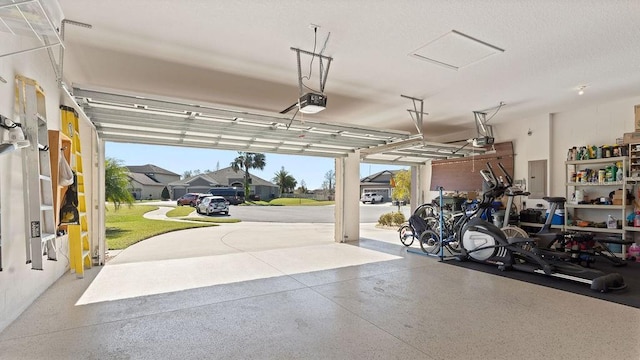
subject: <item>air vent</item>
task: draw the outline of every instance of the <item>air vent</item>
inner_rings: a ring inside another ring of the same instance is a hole
[[[442,66],[450,69],[457,70],[482,60],[494,54],[504,52],[505,50],[452,29],[451,31],[424,45],[409,54],[410,56]]]

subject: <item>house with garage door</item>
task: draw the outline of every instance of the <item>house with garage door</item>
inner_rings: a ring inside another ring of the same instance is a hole
[[[399,170],[384,170],[360,179],[360,195],[366,192],[371,193],[375,192],[376,193],[383,196],[383,201],[391,201],[392,189],[391,184],[391,180]]]
[[[136,200],[157,200],[161,199],[161,193],[165,186],[180,179],[180,175],[152,164],[145,164],[147,165],[135,166],[126,166],[131,187],[131,193]]]
[[[244,188],[244,171],[240,170],[235,172],[232,167],[227,167],[216,171],[200,174],[187,178],[169,183],[168,187],[173,200],[175,200],[187,193],[207,193],[210,188],[215,187],[231,187]],[[261,199],[267,200],[277,197],[279,193],[279,187],[272,183],[256,176],[250,173],[250,196],[257,196]]]

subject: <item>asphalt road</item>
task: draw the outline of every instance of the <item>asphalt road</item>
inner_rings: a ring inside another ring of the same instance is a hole
[[[331,223],[335,222],[334,205],[327,206],[230,206],[230,216],[244,221],[253,222],[274,222],[297,223]],[[382,214],[397,211],[397,207],[391,205],[391,203],[384,203],[380,204],[360,204],[360,223],[376,223]],[[409,206],[403,206],[401,209],[407,219],[410,214],[410,210]]]
[[[230,217],[249,222],[271,222],[294,223],[335,223],[334,205],[320,206],[242,206],[230,205]],[[390,202],[378,204],[360,204],[360,223],[377,223],[380,215],[398,210],[397,206],[392,206]],[[165,201],[134,203],[144,205],[175,206],[175,201]],[[409,206],[402,206],[401,211],[407,219],[411,214]]]

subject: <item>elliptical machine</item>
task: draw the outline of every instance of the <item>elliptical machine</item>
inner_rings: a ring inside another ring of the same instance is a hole
[[[604,292],[626,288],[622,275],[616,273],[607,274],[598,270],[583,267],[579,265],[565,260],[566,256],[558,252],[557,256],[553,256],[552,250],[538,248],[535,238],[507,238],[500,228],[491,223],[478,218],[473,218],[462,228],[460,241],[461,251],[460,260],[470,260],[497,265],[500,270],[508,270],[512,269],[562,278],[589,284],[592,290]],[[496,198],[503,195],[507,187],[503,182],[497,180],[491,165],[487,162],[487,168],[479,171],[488,188],[483,197],[483,202],[487,201],[491,202]],[[553,234],[541,235],[547,237]]]

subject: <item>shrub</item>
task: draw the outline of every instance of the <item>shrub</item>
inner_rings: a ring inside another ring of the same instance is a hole
[[[396,212],[392,213],[392,221],[394,225],[400,225],[406,221],[404,214],[400,212]]]
[[[381,215],[378,221],[379,224],[385,226],[390,226],[392,222],[392,213],[387,213]]]
[[[402,224],[406,221],[405,216],[400,212],[393,212],[391,213],[382,214],[378,221],[379,224],[385,226],[391,226],[396,225],[398,226]]]
[[[165,186],[161,193],[161,196],[162,200],[166,200],[165,201],[170,199],[170,194],[168,188]]]

